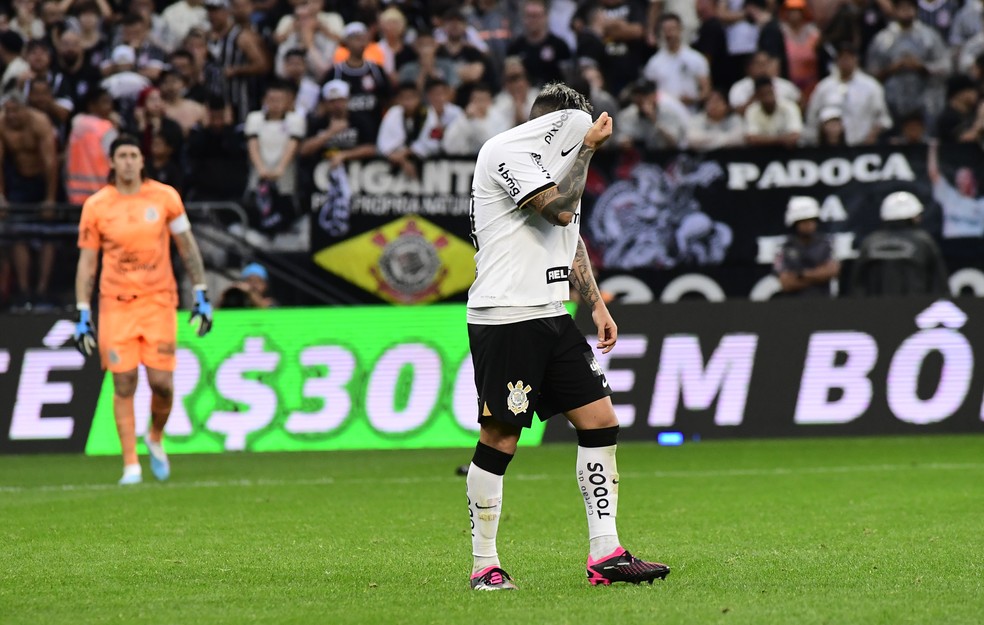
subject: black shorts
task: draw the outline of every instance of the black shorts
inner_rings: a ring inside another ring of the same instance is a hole
[[[583,335],[578,331],[571,317],[565,315],[502,325],[467,325],[479,397],[478,410],[480,422],[487,418],[522,427],[531,427],[534,411],[543,422],[554,415],[586,405],[611,394],[606,378]]]

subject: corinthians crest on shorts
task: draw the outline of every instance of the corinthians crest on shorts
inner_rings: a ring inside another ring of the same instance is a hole
[[[525,412],[529,406],[528,394],[532,389],[532,387],[524,384],[522,380],[518,380],[515,384],[511,383],[507,383],[507,388],[509,391],[507,398],[507,408],[515,415]]]

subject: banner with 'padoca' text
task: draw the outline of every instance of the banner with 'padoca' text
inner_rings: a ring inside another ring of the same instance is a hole
[[[173,411],[167,426],[167,448],[170,453],[460,447],[472,447],[477,439],[477,398],[467,336],[464,304],[450,304],[417,308],[365,307],[217,312],[215,330],[202,340],[195,336],[186,323],[179,323],[179,343]],[[86,448],[87,454],[114,454],[120,451],[112,410],[112,380],[106,375]],[[148,430],[150,391],[142,371],[136,398],[138,439]],[[539,445],[544,429],[539,423],[522,437],[521,445]]]

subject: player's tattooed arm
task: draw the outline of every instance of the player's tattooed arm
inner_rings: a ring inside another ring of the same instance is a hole
[[[91,302],[95,286],[95,280],[98,267],[98,250],[86,248],[81,248],[77,267],[76,284],[76,303],[87,304]]]
[[[596,149],[582,143],[571,169],[558,181],[557,185],[546,190],[530,199],[527,204],[549,222],[554,225],[565,226],[569,225],[573,219],[585,187],[590,161]]]
[[[578,292],[585,303],[592,308],[601,300],[601,294],[596,282],[583,239],[579,237],[570,277],[571,284]]]
[[[199,285],[206,284],[206,278],[204,264],[198,245],[190,229],[174,235],[174,240],[184,266],[191,278],[192,284]]]

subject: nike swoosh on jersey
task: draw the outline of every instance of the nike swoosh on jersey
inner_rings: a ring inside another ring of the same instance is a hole
[[[574,146],[566,151],[562,150],[561,153],[561,157],[565,157],[575,149],[582,144],[580,142]]]

